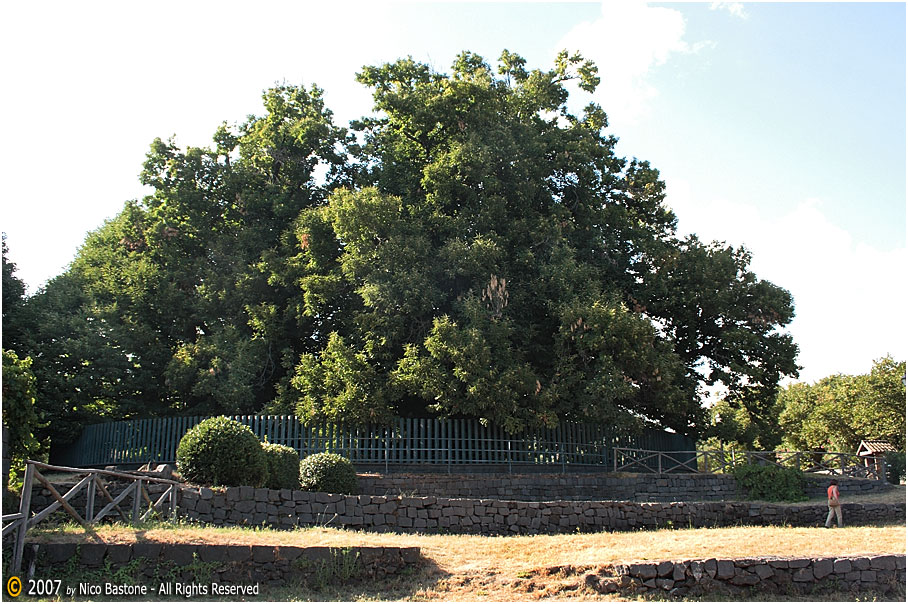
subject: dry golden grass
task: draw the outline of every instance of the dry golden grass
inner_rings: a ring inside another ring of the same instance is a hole
[[[239,544],[348,547],[353,546],[418,546],[425,557],[447,570],[465,570],[484,567],[515,570],[566,565],[593,565],[620,561],[718,557],[782,556],[792,557],[888,553],[905,554],[905,530],[904,526],[850,527],[839,529],[776,527],[743,527],[700,529],[665,529],[652,531],[606,532],[583,534],[490,537],[486,536],[413,534],[358,532],[327,528],[316,528],[285,531],[232,528],[204,528],[164,525],[137,530],[129,526],[108,525],[97,527],[96,534],[106,543],[127,543],[138,541],[208,544]],[[87,537],[80,527],[68,527],[64,530],[33,531],[32,540],[83,542]]]
[[[289,531],[243,528],[219,528],[165,523],[136,528],[122,525],[100,525],[95,534],[108,544],[142,541],[176,543],[351,547],[356,546],[417,546],[428,563],[416,572],[374,584],[355,584],[314,589],[303,586],[280,588],[267,594],[271,600],[357,601],[364,600],[467,601],[592,600],[618,600],[618,595],[603,596],[583,587],[583,572],[609,563],[650,560],[772,556],[801,557],[906,553],[906,526],[847,527],[842,529],[775,527],[741,527],[702,529],[666,529],[647,531],[501,537],[449,535],[379,533],[328,528],[314,528]],[[33,541],[89,542],[90,538],[78,525],[56,526],[41,525],[29,533]],[[888,492],[852,498],[855,502],[893,503],[906,501],[904,485]],[[826,505],[823,500],[791,505]],[[852,594],[842,594],[834,599],[853,598]]]
[[[318,590],[302,587],[280,589],[267,596],[275,600],[311,600],[522,601],[542,599],[575,600],[614,600],[619,596],[603,596],[583,587],[583,571],[611,563],[650,560],[770,556],[801,557],[892,553],[905,554],[905,526],[851,527],[840,529],[773,527],[745,527],[702,529],[666,529],[648,531],[502,537],[357,532],[327,528],[280,531],[266,529],[212,528],[161,524],[139,528],[117,525],[98,526],[97,535],[107,543],[150,541],[173,543],[278,545],[346,547],[355,546],[418,546],[428,564],[413,574],[392,579],[381,584],[332,586]],[[32,531],[33,540],[87,542],[88,538],[81,527],[69,525],[46,531]]]

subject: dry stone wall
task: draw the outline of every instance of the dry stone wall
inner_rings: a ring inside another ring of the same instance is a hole
[[[708,595],[718,589],[746,595],[748,589],[763,594],[821,593],[825,591],[850,592],[856,595],[873,592],[884,595],[904,596],[906,581],[906,555],[876,555],[872,556],[801,558],[775,558],[707,559],[634,563],[604,566],[584,576],[585,586],[601,593],[639,594],[649,592],[665,592],[675,597]]]
[[[736,482],[731,475],[644,475],[589,474],[488,474],[484,475],[466,474],[412,474],[360,475],[360,492],[376,495],[404,495],[533,501],[578,501],[601,500],[642,501],[718,501],[736,498]]]
[[[725,501],[739,498],[736,481],[730,474],[624,474],[602,473],[570,474],[450,474],[411,473],[407,474],[360,474],[360,492],[375,495],[401,495],[539,501],[561,500],[566,501],[610,500],[663,502],[686,501]],[[879,492],[892,488],[884,481],[850,478],[839,478],[840,490],[844,498],[861,493]],[[825,496],[829,478],[820,476],[806,475],[806,492],[809,497]]]
[[[60,565],[71,565],[90,577],[97,570],[96,581],[84,582],[100,588],[101,592],[83,595],[118,595],[107,593],[108,586],[135,586],[144,585],[155,588],[154,592],[147,590],[145,595],[174,596],[204,596],[231,595],[217,590],[229,591],[234,585],[249,589],[257,585],[285,585],[291,581],[333,580],[338,573],[346,580],[365,579],[378,579],[397,574],[407,567],[420,563],[419,547],[357,547],[345,548],[245,545],[168,544],[153,542],[138,542],[129,544],[88,543],[84,544],[62,543],[26,544],[26,568],[34,561],[37,576],[60,576]],[[192,594],[174,592],[191,586],[208,592]],[[170,593],[157,593],[162,584],[168,587]],[[232,595],[260,595],[256,594],[233,593]]]
[[[681,475],[657,477],[650,475],[555,475],[467,476],[425,475],[360,476],[363,495],[349,496],[236,486],[228,489],[183,488],[180,496],[179,515],[204,524],[231,526],[268,526],[278,528],[325,525],[375,530],[491,534],[525,534],[607,530],[631,530],[669,526],[680,527],[705,527],[739,525],[777,525],[816,526],[823,523],[827,510],[823,504],[789,506],[735,501],[734,480],[729,476]],[[847,503],[849,494],[880,488],[878,480],[842,479],[845,523],[905,522],[905,505]],[[40,510],[54,501],[49,492],[38,486],[33,493],[32,510]],[[86,503],[84,490],[69,501],[76,510],[84,510]],[[127,484],[113,482],[108,487],[115,497]],[[167,485],[149,485],[153,500]],[[826,481],[818,476],[813,487],[824,493]],[[97,496],[95,511],[107,503]],[[129,497],[123,509],[132,508]]]
[[[796,526],[820,526],[824,521],[828,510],[822,505],[791,506],[742,502],[691,502],[553,501],[545,502],[427,497],[361,495],[357,496],[285,490],[254,489],[250,487],[235,487],[222,490],[204,488],[183,490],[179,512],[190,521],[222,526],[269,526],[277,528],[318,525],[384,531],[506,535],[512,534],[565,533],[578,531],[625,530],[665,527],[701,527],[790,524]],[[845,503],[843,508],[846,524],[861,524],[905,521],[905,504],[865,504]]]

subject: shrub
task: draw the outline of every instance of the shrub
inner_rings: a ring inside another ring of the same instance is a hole
[[[299,475],[300,459],[294,448],[284,445],[269,443],[264,443],[262,447],[265,454],[267,466],[267,476],[266,487],[273,489],[300,489]]]
[[[804,490],[804,477],[802,472],[795,468],[785,468],[774,465],[750,465],[746,464],[734,468],[734,475],[739,488],[743,490],[749,499],[768,501],[803,501],[807,499]]]
[[[261,486],[267,481],[267,468],[266,455],[258,439],[249,427],[223,416],[206,419],[191,429],[182,437],[177,450],[177,466],[183,478],[193,483],[223,486]]]
[[[887,480],[893,484],[900,484],[901,480],[904,480],[906,476],[906,454],[903,450],[902,452],[890,452],[885,455]]]
[[[356,472],[351,462],[337,454],[327,453],[318,453],[307,457],[300,462],[300,483],[303,490],[334,493],[351,494],[356,494],[358,489]]]

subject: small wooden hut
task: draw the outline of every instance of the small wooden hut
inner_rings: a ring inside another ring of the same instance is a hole
[[[878,477],[884,478],[884,459],[887,452],[896,452],[897,450],[893,445],[886,441],[876,440],[862,440],[857,451],[857,455],[863,460],[865,467],[874,469]]]

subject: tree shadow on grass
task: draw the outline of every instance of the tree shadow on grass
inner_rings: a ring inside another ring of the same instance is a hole
[[[366,600],[399,601],[413,600],[418,601],[444,599],[437,591],[438,586],[452,576],[432,560],[421,555],[416,563],[408,566],[398,573],[378,579],[368,577],[362,574],[343,580],[336,577],[323,581],[308,579],[302,579],[284,584],[274,584],[263,586],[261,596],[257,599],[272,601],[361,601]]]

